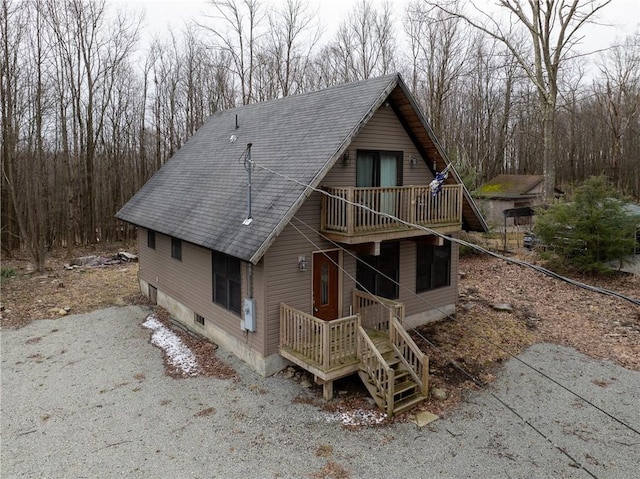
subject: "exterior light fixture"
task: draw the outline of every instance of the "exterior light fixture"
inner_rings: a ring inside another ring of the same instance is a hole
[[[417,166],[417,158],[415,156],[411,156],[409,161],[411,166],[413,167]]]
[[[300,271],[307,271],[307,265],[306,256],[304,255],[299,255],[298,260],[298,266]]]
[[[345,151],[342,157],[342,160],[343,166],[347,166],[350,162],[350,155],[348,150],[346,151]]]

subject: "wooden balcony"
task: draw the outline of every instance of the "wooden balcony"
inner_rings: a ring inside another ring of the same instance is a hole
[[[420,350],[403,327],[404,304],[370,295],[359,291],[354,291],[353,298],[354,315],[327,322],[281,303],[280,328],[280,354],[284,357],[313,374],[317,383],[324,386],[323,397],[328,400],[333,397],[333,381],[357,372],[380,408],[391,415],[412,406],[426,398],[428,389],[428,358]]]
[[[444,185],[439,193],[434,196],[428,186],[414,186],[367,188],[349,187],[324,187],[331,196],[322,195],[321,231],[332,240],[350,244],[397,239],[425,235],[424,231],[408,225],[403,222],[427,227],[445,234],[457,231],[461,228],[462,220],[463,189],[461,185]]]

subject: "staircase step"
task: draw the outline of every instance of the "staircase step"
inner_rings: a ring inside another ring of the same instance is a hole
[[[412,389],[418,388],[418,384],[414,381],[410,379],[395,385],[394,388],[394,393],[395,395],[399,395],[408,391]]]
[[[399,414],[408,410],[426,399],[426,397],[418,394],[414,394],[395,403],[394,406],[394,415]]]
[[[393,367],[401,363],[400,359],[395,356],[391,356],[387,357],[383,356],[388,366]]]

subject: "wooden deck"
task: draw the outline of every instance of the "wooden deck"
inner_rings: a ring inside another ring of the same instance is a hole
[[[459,230],[462,223],[463,190],[461,185],[444,185],[437,195],[433,196],[428,186],[419,186],[366,188],[350,187],[326,187],[325,190],[332,196],[322,196],[321,230],[332,238],[345,243],[354,244],[369,241],[384,240],[423,235],[424,231],[408,226],[404,222],[421,225],[447,233]]]
[[[379,407],[391,415],[409,407],[426,398],[428,391],[428,358],[420,350],[403,327],[404,305],[354,290],[353,301],[354,315],[330,321],[324,321],[285,305],[281,305],[280,332],[280,355],[313,374],[317,383],[323,384],[323,397],[329,401],[333,395],[333,381],[357,372]]]

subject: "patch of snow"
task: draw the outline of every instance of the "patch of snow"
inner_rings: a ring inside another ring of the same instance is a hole
[[[167,328],[153,315],[149,315],[141,326],[153,330],[153,332],[151,340],[152,344],[164,350],[168,361],[171,365],[183,371],[186,375],[195,376],[198,374],[198,366],[196,357],[190,349],[186,347],[177,335]]]
[[[382,411],[368,410],[353,410],[355,411],[337,412],[326,415],[327,422],[340,422],[346,426],[369,426],[381,424],[387,418],[387,414],[380,412]]]

